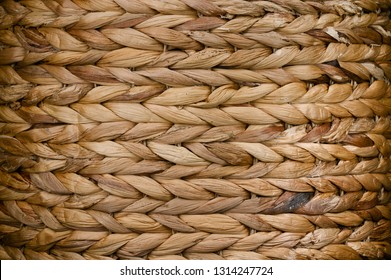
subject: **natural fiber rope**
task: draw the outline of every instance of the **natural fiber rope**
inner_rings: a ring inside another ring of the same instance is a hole
[[[0,5],[0,259],[390,259],[391,255],[391,40],[390,0],[305,1],[293,0],[249,1],[235,0],[4,0]]]

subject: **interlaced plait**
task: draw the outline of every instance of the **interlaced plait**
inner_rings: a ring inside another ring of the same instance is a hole
[[[0,259],[387,259],[391,258],[391,41],[390,0],[342,1],[272,0],[268,1],[212,0],[6,0],[0,2]]]

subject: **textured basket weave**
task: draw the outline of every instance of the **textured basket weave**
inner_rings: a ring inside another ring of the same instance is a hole
[[[391,43],[390,0],[307,1],[291,0],[254,1],[234,0],[29,0],[21,1],[5,0],[0,5],[0,259],[386,259],[391,257],[391,85]]]

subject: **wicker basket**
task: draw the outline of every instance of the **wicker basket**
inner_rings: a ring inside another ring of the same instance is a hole
[[[391,62],[391,0],[302,1],[294,0],[250,1],[234,0],[4,0],[0,5],[0,259],[386,259],[391,257]]]

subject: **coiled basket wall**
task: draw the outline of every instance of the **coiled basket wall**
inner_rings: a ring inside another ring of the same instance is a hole
[[[390,0],[301,1],[295,0],[247,1],[237,0],[4,0],[0,5],[0,259],[391,259],[391,85],[391,41]]]

